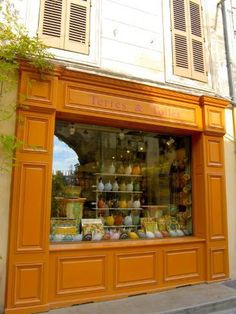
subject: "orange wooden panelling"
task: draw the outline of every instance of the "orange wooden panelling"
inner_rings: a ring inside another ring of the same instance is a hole
[[[15,268],[15,276],[14,299],[14,304],[17,305],[23,304],[24,305],[33,305],[38,304],[42,302],[43,287],[41,277],[42,279],[42,272],[43,264],[33,264],[27,263],[29,264],[17,264]]]
[[[16,152],[17,166],[14,170],[11,213],[8,278],[6,313],[25,314],[46,310],[50,307],[54,307],[131,295],[137,293],[157,291],[166,288],[224,278],[228,277],[227,234],[225,196],[224,163],[222,139],[224,131],[224,108],[228,102],[211,97],[200,97],[124,81],[102,77],[95,75],[64,70],[60,70],[43,78],[24,64],[21,70],[20,95],[20,102],[28,106],[22,113],[25,118],[24,123],[17,128],[17,136],[24,140],[24,146]],[[190,237],[133,241],[91,243],[51,244],[49,253],[49,234],[52,166],[52,145],[54,130],[55,115],[62,119],[70,119],[81,122],[120,127],[124,126],[159,132],[166,130],[170,133],[193,134],[193,219],[194,235]],[[216,138],[204,134],[217,134]]]
[[[180,283],[182,282],[202,280],[203,276],[203,262],[202,258],[203,254],[202,247],[198,247],[192,246],[190,249],[189,247],[176,249],[171,248],[169,249],[164,249],[164,282],[170,282]]]
[[[211,275],[210,273],[211,277],[212,280],[216,280],[223,279],[228,277],[228,257],[227,248],[223,247],[222,247],[211,248],[210,251]]]
[[[50,115],[31,112],[21,111],[20,116],[23,121],[19,123],[19,132],[24,134],[20,134],[21,140],[23,141],[23,145],[21,151],[25,152],[38,153],[47,153],[51,152],[52,148],[52,141],[48,134],[50,134],[50,130],[52,129],[52,122],[50,118]]]
[[[80,113],[82,115],[105,115],[103,116],[115,115],[120,119],[125,118],[143,122],[145,117],[145,123],[157,123],[169,125],[175,123],[175,127],[183,127],[183,125],[187,128],[198,130],[201,130],[201,111],[198,105],[194,105],[184,106],[180,103],[171,104],[167,100],[163,104],[163,100],[158,102],[156,101],[149,102],[142,100],[123,97],[120,95],[104,95],[104,92],[97,90],[84,90],[80,85],[71,83],[69,84],[60,84],[61,88],[65,88],[65,99],[60,108],[61,111],[68,111]]]
[[[153,251],[146,250],[146,252],[139,253],[137,252],[131,253],[115,254],[115,267],[114,271],[115,277],[115,288],[123,288],[133,286],[141,285],[145,284],[146,285],[150,284],[157,283],[158,280],[157,275],[158,264],[157,263],[157,252]]]
[[[94,257],[93,256],[81,257],[59,257],[57,260],[57,268],[56,281],[57,279],[56,290],[57,288],[56,294],[67,294],[69,295],[83,293],[85,292],[102,291],[106,289],[106,271],[107,273],[105,257],[106,256],[98,255]]]
[[[225,180],[223,174],[208,174],[207,179],[208,200],[209,222],[209,236],[211,240],[219,240],[226,239],[226,207],[224,195]]]
[[[207,132],[212,133],[225,133],[225,115],[224,108],[213,107],[209,106],[205,105],[207,106],[204,106],[204,111],[205,123],[204,127]]]
[[[49,224],[46,220],[50,217],[44,212],[47,208],[48,183],[47,180],[48,166],[44,164],[23,163],[20,168],[19,193],[17,202],[18,202],[18,217],[15,231],[17,235],[17,251],[30,251],[34,250],[39,251],[45,249],[45,243],[48,238],[45,232],[45,226]]]
[[[212,137],[207,137],[206,142],[206,154],[207,160],[206,160],[208,168],[209,167],[220,167],[222,168],[224,166],[223,161],[224,163],[223,146],[223,140],[222,138]]]
[[[55,108],[54,103],[56,94],[57,81],[57,77],[48,75],[45,75],[42,79],[39,73],[23,72],[20,87],[20,98],[19,100],[21,104],[28,106],[36,106],[48,108]]]

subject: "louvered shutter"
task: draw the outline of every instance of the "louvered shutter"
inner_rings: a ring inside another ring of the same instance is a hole
[[[175,75],[191,78],[202,81],[207,81],[205,59],[204,44],[200,0],[172,0],[172,14],[171,18],[172,22],[172,34],[173,56],[173,70]]]
[[[66,18],[65,47],[65,49],[68,50],[86,54],[90,53],[89,52],[89,36],[90,14],[90,0],[67,0]]]
[[[206,73],[205,56],[204,41],[202,24],[201,13],[201,5],[199,0],[190,0],[189,3],[190,28],[191,31],[189,35],[190,37],[192,65],[192,78],[198,80],[202,81],[206,81],[207,79]]]
[[[171,18],[172,24],[172,34],[173,56],[173,66],[174,74],[179,76],[190,77],[191,75],[191,65],[190,54],[191,54],[189,45],[188,30],[188,24],[187,11],[186,0],[172,0],[171,13],[172,14]]]
[[[66,6],[64,0],[42,0],[40,9],[39,32],[39,36],[43,41],[46,45],[53,47],[60,48],[62,49],[64,44],[64,38],[63,38],[65,19],[65,10]]]

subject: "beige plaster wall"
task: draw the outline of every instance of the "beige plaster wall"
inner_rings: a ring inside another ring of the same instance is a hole
[[[226,113],[226,128],[225,142],[224,140],[225,146],[225,162],[226,184],[227,206],[228,216],[227,214],[228,222],[228,226],[229,248],[229,254],[230,278],[236,278],[236,192],[235,194],[236,188],[236,148],[235,144],[233,140],[233,127],[232,110],[227,108]]]
[[[3,313],[3,311],[5,300],[6,273],[7,257],[8,243],[9,221],[10,196],[11,178],[11,169],[7,169],[9,170],[2,173],[0,173],[0,258],[0,313]],[[12,118],[5,121],[0,121],[0,134],[14,134],[15,130],[15,115]],[[3,109],[3,105],[8,103],[13,104],[16,102],[17,86],[15,86],[13,91],[9,92],[6,94],[4,93],[0,94],[0,105]],[[0,146],[0,164],[4,156],[4,155],[2,150]]]

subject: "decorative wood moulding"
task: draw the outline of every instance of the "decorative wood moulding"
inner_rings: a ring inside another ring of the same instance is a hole
[[[210,276],[211,274],[210,280],[221,280],[228,277],[228,256],[227,248],[225,247],[218,247],[214,248],[210,248],[210,270],[211,268]]]
[[[225,186],[225,179],[223,174],[219,173],[212,173],[207,175],[207,181],[208,204],[209,218],[209,235],[211,240],[226,240],[226,232],[227,228],[226,223],[226,215],[225,210],[226,206],[225,202],[224,193],[223,193]]]
[[[18,218],[16,222],[17,248],[17,252],[39,252],[45,250],[45,246],[47,237],[45,233],[45,226],[48,225],[47,219],[49,219],[47,214],[48,202],[47,198],[48,192],[48,180],[47,182],[48,165],[29,162],[25,162],[21,164],[19,174],[19,185],[20,187],[18,192],[17,201],[14,201],[14,206],[18,206]]]
[[[164,264],[165,268],[164,273],[164,282],[179,282],[189,280],[200,280],[203,275],[203,268],[202,253],[203,255],[202,247],[196,247],[192,246],[191,248],[185,247],[187,248],[171,249],[164,249]]]
[[[196,96],[184,93],[161,88],[93,74],[76,71],[72,71],[61,67],[56,67],[53,73],[49,75],[45,75],[44,79],[28,65],[23,63],[21,67],[22,77],[20,91],[20,102],[25,105],[38,107],[38,109],[58,110],[60,114],[67,113],[76,114],[81,118],[94,116],[98,119],[102,117],[110,119],[119,119],[124,121],[150,124],[163,126],[189,130],[194,131],[204,131],[210,133],[215,133],[224,134],[225,130],[224,113],[224,108],[230,103],[225,100],[207,96]]]
[[[175,127],[183,128],[184,127],[196,130],[201,130],[201,108],[195,105],[184,106],[180,103],[170,103],[161,101],[157,102],[154,100],[144,101],[137,98],[125,97],[121,94],[114,95],[110,89],[104,95],[104,91],[99,89],[92,89],[90,86],[87,90],[82,86],[66,82],[60,86],[65,89],[65,99],[61,109],[73,112],[78,112],[82,115],[89,115],[112,116],[113,119],[122,118],[142,123],[142,122],[154,124],[167,125],[171,125],[175,124]]]
[[[43,283],[42,279],[43,273],[43,263],[34,264],[36,263],[26,263],[24,264],[17,264],[15,267],[15,272],[14,295],[14,305],[19,305],[30,306],[40,304],[42,303],[43,293]]]
[[[87,292],[92,293],[90,292],[102,291],[106,290],[107,286],[106,280],[107,276],[108,266],[106,262],[106,256],[102,255],[97,255],[95,256],[74,256],[72,257],[68,256],[58,258],[56,267],[57,271],[56,280],[56,295],[67,295],[78,294]]]
[[[158,280],[158,271],[157,252],[153,251],[146,250],[145,252],[121,253],[115,254],[115,288],[123,288],[128,287],[139,286],[144,284],[149,285],[157,284]]]
[[[23,72],[21,81],[19,99],[20,104],[27,106],[24,108],[35,106],[46,109],[55,110],[56,108],[55,102],[56,98],[57,88],[57,77],[50,75],[46,75],[42,78],[40,74],[38,73],[27,72]]]
[[[20,152],[26,153],[41,154],[52,154],[52,139],[49,135],[52,131],[54,124],[54,118],[51,114],[31,112],[21,110],[20,112],[21,120],[23,120],[19,122],[19,136],[23,143],[22,147],[20,148]]]

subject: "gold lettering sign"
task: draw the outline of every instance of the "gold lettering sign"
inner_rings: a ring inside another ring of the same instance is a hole
[[[167,122],[168,124],[173,123],[189,126],[195,129],[201,129],[200,107],[196,105],[182,105],[180,104],[170,105],[152,102],[136,100],[122,97],[104,95],[99,93],[95,93],[79,90],[77,86],[76,87],[69,85],[66,89],[65,107],[68,109],[75,109],[86,110],[87,113],[92,112],[107,114],[118,115],[121,117],[129,116],[137,119],[141,118],[145,118],[148,123],[148,120],[153,121]]]

